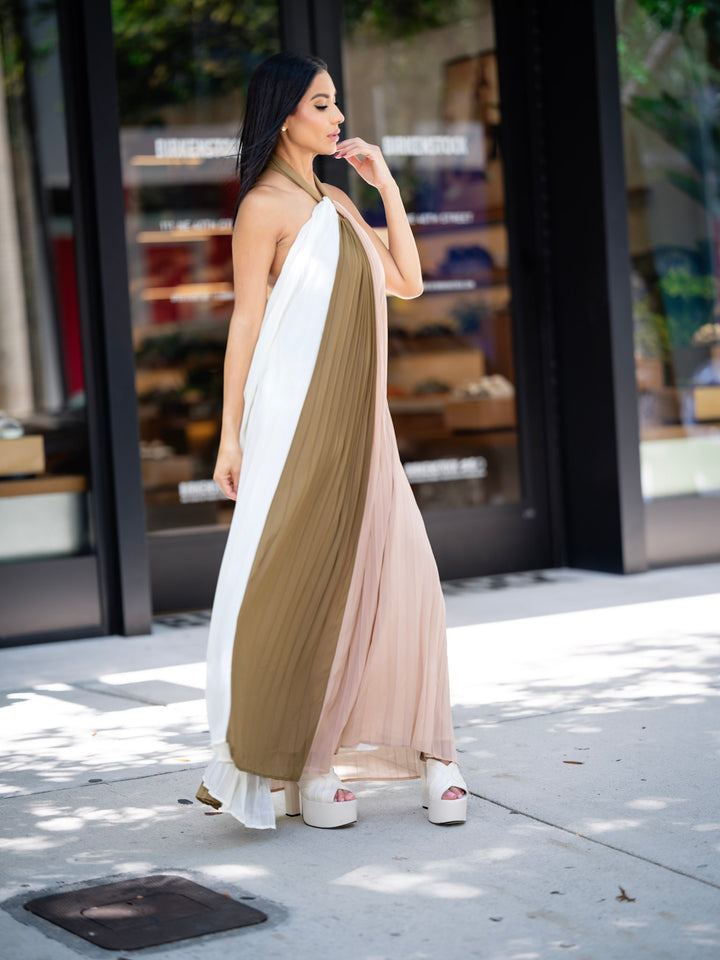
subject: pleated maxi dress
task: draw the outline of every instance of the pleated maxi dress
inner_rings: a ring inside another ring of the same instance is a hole
[[[456,760],[449,696],[444,600],[434,559],[418,507],[401,463],[386,397],[387,325],[384,270],[377,251],[349,211],[326,195],[317,177],[314,190],[275,156],[269,164],[311,194],[318,203],[295,239],[269,297],[245,387],[240,442],[243,454],[237,499],[217,584],[209,632],[206,697],[213,757],[203,776],[197,799],[231,814],[250,828],[276,826],[271,791],[306,774],[325,774],[333,767],[343,781],[417,778],[420,752],[449,761]]]

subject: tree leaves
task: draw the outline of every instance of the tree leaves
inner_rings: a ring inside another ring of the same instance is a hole
[[[120,107],[123,124],[161,122],[157,112],[165,108],[240,92],[246,85],[250,75],[260,61],[279,49],[277,0],[256,0],[252,3],[233,3],[208,0],[112,0],[112,8]]]

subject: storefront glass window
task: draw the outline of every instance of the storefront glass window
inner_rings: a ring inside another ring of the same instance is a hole
[[[278,50],[278,4],[273,0],[226,4],[210,0],[168,0],[149,9],[144,0],[112,0],[121,123],[120,135],[126,208],[126,230],[142,463],[148,530],[155,531],[229,523],[232,506],[212,480],[220,429],[224,351],[232,305],[231,220],[238,190],[234,175],[238,132],[248,80],[257,63]]]
[[[415,301],[389,300],[388,395],[401,457],[419,504],[424,510],[517,502],[521,496],[519,468],[504,182],[500,132],[501,115],[491,0],[450,0],[446,3],[397,4],[348,0],[345,5],[344,68],[346,132],[380,145],[402,191],[421,255],[425,293]],[[351,194],[360,211],[382,236],[386,227],[379,194],[351,173]]]
[[[636,371],[639,399],[643,493],[646,500],[678,496],[720,495],[720,136],[720,15],[715,4],[682,0],[617,0],[622,106],[632,268]]]
[[[55,3],[44,0],[0,4],[0,562],[6,562],[89,553],[93,551],[88,506],[90,477],[84,372],[75,270],[73,221]]]

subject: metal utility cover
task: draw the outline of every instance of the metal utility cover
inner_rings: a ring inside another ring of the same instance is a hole
[[[25,904],[26,909],[96,945],[111,950],[133,950],[260,923],[268,918],[260,911],[179,876],[157,875],[75,890],[71,892],[38,898]]]

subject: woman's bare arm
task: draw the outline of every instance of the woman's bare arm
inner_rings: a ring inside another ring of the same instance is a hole
[[[420,295],[423,289],[421,267],[418,252],[399,189],[386,163],[379,147],[370,144],[357,137],[338,143],[336,157],[345,158],[366,181],[377,188],[383,201],[388,229],[388,247],[384,244],[375,231],[368,225],[348,196],[336,188],[328,186],[328,192],[346,206],[360,222],[379,254],[385,270],[387,293],[409,300]]]
[[[229,498],[236,500],[242,457],[239,439],[244,407],[243,393],[266,306],[268,280],[276,249],[278,231],[277,216],[277,204],[269,201],[262,188],[256,188],[248,194],[241,204],[233,231],[232,246],[235,301],[229,328],[224,364],[223,403],[221,434],[214,479]]]

